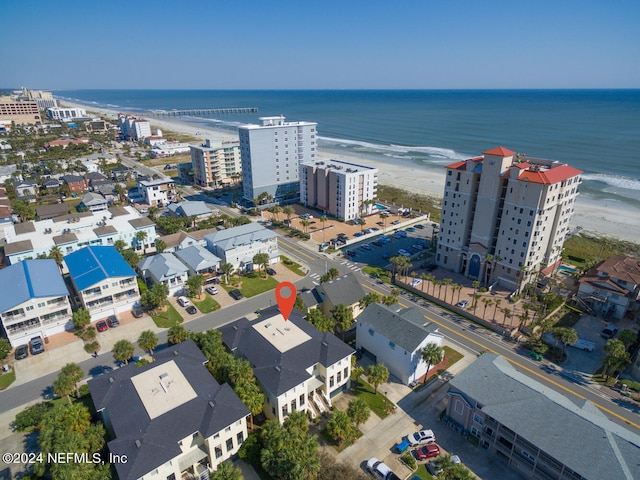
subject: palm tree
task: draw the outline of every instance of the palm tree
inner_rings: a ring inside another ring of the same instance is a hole
[[[351,420],[355,423],[356,427],[360,424],[366,422],[370,415],[370,410],[367,403],[361,398],[357,397],[350,401],[348,405],[347,414]]]
[[[119,362],[128,363],[128,361],[132,356],[135,350],[134,345],[130,342],[123,339],[115,343],[113,347],[112,352],[114,359]]]
[[[233,361],[230,365],[228,375],[230,382],[233,386],[240,384],[251,382],[254,380],[254,373],[250,363],[246,360],[239,358]]]
[[[74,389],[74,383],[73,379],[69,376],[61,373],[53,383],[52,385],[53,391],[57,396],[61,397],[66,396],[68,401],[69,405],[71,405],[71,401],[70,396]]]
[[[421,291],[424,291],[424,286],[428,278],[428,275],[423,272],[421,272],[419,276],[419,277],[422,281],[421,286]]]
[[[320,218],[321,223],[322,221],[323,237],[323,243],[326,243],[326,239],[325,224],[328,219],[326,215],[322,215]]]
[[[150,330],[146,330],[141,332],[137,342],[138,344],[143,350],[148,351],[151,356],[153,356],[153,349],[157,346],[158,342],[158,338],[154,332]]]
[[[488,287],[490,274],[492,269],[489,269],[488,266],[493,264],[492,263],[494,258],[492,254],[487,254],[485,257],[485,275],[484,284],[487,288]]]
[[[168,333],[168,341],[170,345],[174,345],[182,342],[187,340],[190,336],[189,331],[182,325],[177,324],[169,328]]]
[[[84,377],[84,372],[80,366],[74,363],[67,363],[61,370],[61,374],[69,377],[73,381],[73,385],[76,392],[76,397],[79,398],[80,396],[79,392],[78,383]]]
[[[254,255],[252,260],[253,264],[257,264],[259,268],[259,276],[261,276],[261,269],[264,269],[266,271],[267,266],[269,262],[269,256],[268,254],[263,252],[264,253],[258,253]],[[265,275],[266,277],[266,272]]]
[[[427,369],[425,375],[425,384],[427,379],[430,369],[432,365],[436,365],[442,361],[444,357],[444,349],[435,343],[428,343],[421,351],[421,359],[427,363]]]
[[[361,309],[365,309],[366,307],[372,303],[379,303],[380,301],[380,295],[376,292],[370,292],[360,299],[359,304],[359,305]]]
[[[49,256],[50,258],[55,260],[60,270],[62,271],[62,264],[64,260],[64,256],[60,247],[56,245],[51,248],[49,252]]]
[[[250,427],[252,431],[254,429],[253,422],[254,415],[258,415],[263,409],[265,398],[263,393],[258,385],[253,382],[245,382],[235,386],[234,390],[240,399],[250,411]]]
[[[556,328],[552,329],[552,334],[557,341],[559,340],[562,344],[561,359],[564,358],[564,354],[566,345],[576,343],[578,339],[578,335],[575,329],[571,328],[561,327]]]
[[[389,377],[389,372],[385,365],[381,363],[379,363],[372,365],[368,366],[366,371],[366,375],[369,381],[373,384],[374,388],[374,393],[377,394],[377,389],[379,385],[387,381]]]
[[[220,269],[225,276],[226,280],[226,283],[229,283],[229,275],[233,272],[234,268],[232,264],[228,263],[223,263],[220,267]]]
[[[476,313],[476,311],[478,303],[478,299],[480,298],[480,294],[476,293],[474,293],[472,299],[473,297],[473,305],[472,305],[474,316]]]
[[[303,220],[300,220],[300,225],[301,225],[303,229],[303,233],[306,234],[307,232],[307,228],[310,224],[310,221],[305,219],[301,219]]]
[[[493,322],[495,322],[495,319],[496,313],[498,310],[502,302],[502,300],[500,299],[496,299],[494,302],[495,307],[494,310],[492,321]]]
[[[353,312],[350,307],[343,304],[336,305],[331,313],[337,327],[340,331],[342,340],[344,340],[344,332],[349,329],[353,322]]]
[[[282,213],[282,207],[279,206],[279,205],[275,205],[269,209],[271,213],[273,213],[275,216],[276,221],[279,221],[279,217],[278,216],[281,211]]]
[[[290,206],[288,205],[282,208],[283,213],[287,216],[287,222],[290,226],[291,221],[291,217],[295,212],[295,210]]]
[[[350,420],[349,416],[344,411],[338,410],[332,415],[327,424],[327,433],[338,442],[338,445],[342,445],[343,441],[351,439],[355,434],[354,427]]]
[[[137,243],[143,247],[144,250],[144,241],[146,240],[147,236],[147,232],[143,231],[140,231],[136,232],[135,236]]]

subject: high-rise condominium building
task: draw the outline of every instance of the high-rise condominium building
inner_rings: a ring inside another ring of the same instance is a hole
[[[299,163],[314,161],[317,155],[317,123],[307,122],[285,122],[285,116],[260,118],[260,125],[246,125],[239,127],[240,150],[242,161],[243,187],[243,196],[249,200],[257,199],[260,194],[266,193],[278,201],[299,198]]]
[[[7,96],[0,97],[0,122],[10,126],[12,122],[18,125],[37,125],[42,123],[42,118],[37,103],[34,101],[17,101]]]
[[[487,287],[497,282],[508,288],[518,289],[540,270],[560,262],[562,245],[569,231],[569,224],[581,179],[581,171],[568,165],[555,161],[529,158],[502,147],[498,147],[487,151],[481,156],[454,163],[446,167],[446,181],[436,260],[437,265],[479,280]]]
[[[144,119],[133,117],[135,116],[120,113],[118,117],[121,137],[126,140],[142,140],[147,137],[151,136],[151,131],[150,122]]]
[[[208,138],[203,146],[191,146],[191,159],[194,176],[194,183],[199,186],[204,187],[220,187],[237,181],[241,176],[242,169],[240,152],[238,144],[224,144],[216,146],[212,143]]]
[[[302,203],[324,211],[329,214],[347,220],[354,219],[371,213],[373,208],[372,202],[377,194],[377,179],[378,169],[336,160],[307,162],[300,165],[300,198]]]

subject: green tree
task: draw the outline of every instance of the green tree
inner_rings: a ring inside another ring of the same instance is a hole
[[[261,269],[267,270],[266,269],[269,262],[269,255],[266,253],[258,253],[253,256],[252,261],[254,265],[258,265],[259,269],[259,275],[261,275]]]
[[[152,287],[141,295],[141,303],[146,309],[153,310],[161,306],[165,305],[169,294],[168,286],[164,283],[154,283]]]
[[[307,228],[310,224],[310,221],[305,219],[301,219],[303,220],[300,220],[300,225],[301,225],[303,229],[303,233],[307,234]]]
[[[7,358],[12,349],[10,342],[5,338],[0,338],[0,361],[1,361]]]
[[[125,242],[123,240],[119,239],[114,242],[114,246],[119,253],[122,254],[126,248],[127,246]]]
[[[189,339],[190,335],[189,331],[182,325],[178,324],[169,328],[168,333],[168,341],[170,345],[174,345],[180,343]]]
[[[626,329],[625,329],[618,335],[618,339],[624,344],[626,350],[630,345],[634,344],[637,339],[637,335],[634,331]]]
[[[64,260],[64,256],[60,247],[56,245],[56,246],[52,247],[49,252],[49,257],[54,260],[60,269],[62,270],[62,264]]]
[[[429,374],[429,370],[432,365],[436,365],[441,362],[444,358],[444,349],[436,343],[430,342],[422,349],[421,354],[421,359],[427,364],[427,368],[425,376],[425,384],[427,378]]]
[[[387,295],[383,296],[381,300],[382,304],[386,306],[390,306],[398,302],[398,298],[397,296],[392,294],[393,295]]]
[[[334,280],[340,276],[339,270],[337,268],[333,267],[332,267],[328,269],[327,274],[330,280]]]
[[[340,446],[346,440],[352,440],[355,436],[355,428],[348,415],[343,411],[338,410],[332,415],[327,424],[327,432]]]
[[[155,244],[156,249],[158,253],[162,253],[167,247],[167,245],[165,241],[161,239],[156,239]]]
[[[140,333],[137,342],[138,344],[143,350],[148,351],[151,356],[153,356],[153,350],[157,345],[159,341],[157,335],[153,331],[149,330],[145,330]],[[128,358],[132,357],[130,355]]]
[[[578,339],[578,335],[575,329],[571,328],[561,327],[557,327],[552,329],[552,334],[556,340],[562,342],[562,347],[561,358],[564,358],[564,354],[566,346],[572,344],[576,343]]]
[[[80,395],[78,387],[78,382],[80,382],[84,376],[84,372],[80,366],[75,363],[68,363],[62,367],[61,371],[61,375],[64,375],[70,378],[73,383],[73,387],[76,392],[76,398],[80,398]]]
[[[334,307],[331,313],[333,318],[335,322],[336,328],[340,330],[342,340],[344,340],[344,334],[351,326],[353,322],[353,313],[350,307],[343,304],[339,304]]]
[[[282,210],[285,215],[286,215],[287,219],[287,222],[290,226],[291,221],[291,217],[295,212],[295,210],[290,206],[284,206]]]
[[[360,383],[360,378],[363,373],[364,373],[364,369],[362,366],[358,365],[354,367],[353,366],[352,371],[353,375],[359,387]]]
[[[253,431],[253,420],[254,416],[262,412],[265,399],[264,394],[258,385],[253,382],[238,383],[234,388],[234,391],[249,410],[250,412],[250,427]]]
[[[617,339],[609,339],[604,347],[605,355],[602,362],[604,368],[603,373],[608,381],[609,376],[613,371],[622,369],[626,364],[630,362],[630,357],[625,348],[623,342]]]
[[[229,379],[232,386],[234,386],[238,384],[247,383],[254,381],[254,373],[250,363],[246,360],[241,358],[236,358],[230,366],[228,374]]]
[[[312,309],[308,311],[306,317],[307,321],[315,327],[322,333],[329,332],[333,330],[335,326],[335,322],[333,319],[326,316],[320,310],[316,309]]]
[[[60,397],[66,396],[69,404],[70,406],[71,404],[70,394],[74,391],[74,383],[72,378],[67,375],[60,373],[52,385],[53,390],[54,394]]]
[[[147,232],[143,231],[139,231],[135,233],[136,245],[145,249],[145,240],[146,240],[148,236]]]
[[[210,474],[210,480],[241,480],[244,478],[240,469],[234,466],[231,460],[228,460],[218,465],[215,471]]]
[[[356,427],[360,424],[366,422],[370,416],[370,410],[366,402],[361,398],[358,397],[353,399],[349,402],[347,410],[347,414],[351,420],[355,423]]]
[[[282,207],[281,207],[278,205],[274,205],[273,207],[269,208],[269,210],[275,217],[276,221],[280,221],[279,220],[278,216],[281,211],[282,213]]]
[[[115,343],[112,350],[112,353],[115,360],[121,362],[128,363],[128,360],[133,356],[135,349],[134,345],[127,340],[123,339]]]
[[[303,313],[307,313],[306,304],[305,306],[304,300],[299,296],[301,295],[297,295],[294,304],[294,309],[295,309]]]
[[[90,324],[91,319],[91,315],[89,311],[83,308],[79,308],[79,309],[72,313],[72,320],[75,328],[79,330],[83,329],[85,327]]]
[[[373,365],[368,366],[366,370],[366,375],[370,383],[372,383],[374,387],[374,393],[377,394],[377,389],[380,384],[384,383],[388,380],[389,376],[389,372],[386,366],[382,363],[378,363]]]
[[[229,283],[229,275],[233,272],[234,268],[232,264],[228,263],[223,263],[220,267],[220,269],[225,276],[226,282],[227,283]]]
[[[360,299],[359,304],[359,305],[361,309],[365,309],[366,307],[372,303],[380,303],[380,295],[376,292],[370,292]]]
[[[186,280],[187,293],[190,298],[199,297],[202,292],[202,289],[205,283],[203,275],[198,274],[190,277]]]
[[[140,257],[134,250],[130,248],[127,248],[120,253],[123,258],[131,267],[135,269],[140,261]]]

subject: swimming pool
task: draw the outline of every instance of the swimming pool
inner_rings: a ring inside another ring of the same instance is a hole
[[[575,268],[566,266],[564,265],[560,265],[558,268],[558,272],[560,272],[568,275],[569,274],[573,274],[577,273],[577,270]]]
[[[385,205],[377,204],[377,203],[372,206],[377,210],[381,210],[380,211],[389,209]]]

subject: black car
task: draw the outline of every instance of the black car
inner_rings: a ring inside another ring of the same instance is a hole
[[[28,357],[28,346],[26,345],[21,345],[16,348],[15,353],[15,359],[18,360],[23,359]]]
[[[195,306],[191,305],[186,308],[186,312],[192,315],[197,313],[197,310]]]
[[[142,308],[138,307],[136,307],[132,309],[132,315],[136,318],[140,318],[143,316],[143,312]]]
[[[270,268],[266,268],[266,270],[267,274],[271,275],[273,275],[271,276],[276,275],[277,272],[272,268],[268,267]]]
[[[238,300],[244,298],[242,293],[237,289],[233,289],[229,291],[229,294],[233,299]]]
[[[107,322],[110,328],[114,328],[118,326],[119,326],[119,322],[116,316],[114,315],[109,317],[108,316]]]

